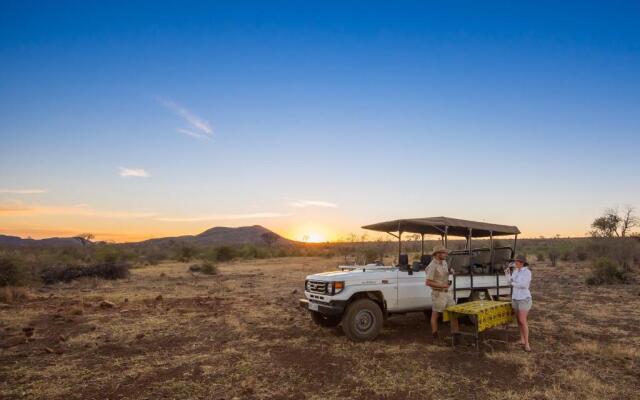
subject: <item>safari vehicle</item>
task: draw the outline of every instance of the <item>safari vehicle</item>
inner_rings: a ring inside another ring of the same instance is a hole
[[[386,319],[392,315],[413,312],[429,312],[431,308],[431,288],[427,286],[425,269],[431,261],[431,256],[425,253],[425,235],[438,235],[443,244],[447,247],[449,236],[466,238],[465,249],[451,251],[447,260],[453,272],[450,276],[452,283],[450,290],[456,302],[464,302],[473,299],[491,298],[510,295],[512,290],[503,273],[504,266],[515,254],[519,231],[517,227],[443,217],[402,219],[363,226],[364,229],[388,233],[398,239],[398,256],[396,265],[388,266],[378,263],[359,266],[339,266],[338,270],[306,276],[304,298],[300,300],[300,305],[308,309],[314,322],[320,326],[331,327],[341,325],[346,336],[355,341],[373,340],[378,336]],[[404,233],[421,234],[421,260],[410,263],[408,255],[403,253],[402,237]],[[513,246],[494,247],[494,237],[514,235]],[[489,238],[489,246],[474,248],[472,239]]]

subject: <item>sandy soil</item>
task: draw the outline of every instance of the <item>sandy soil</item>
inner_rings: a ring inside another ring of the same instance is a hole
[[[509,328],[511,344],[503,344],[501,331],[489,331],[480,357],[470,345],[454,349],[430,339],[428,324],[421,313],[390,319],[376,342],[351,343],[339,329],[318,328],[296,302],[302,295],[304,275],[335,268],[339,260],[318,258],[289,258],[238,262],[222,265],[217,277],[189,273],[187,264],[164,264],[133,269],[131,278],[123,281],[85,280],[33,291],[30,300],[0,307],[0,398],[15,399],[331,399],[335,398],[364,399],[636,399],[640,398],[640,286],[634,285],[591,287],[584,285],[585,265],[566,264],[554,269],[540,262],[534,270],[534,306],[530,319],[533,353],[527,354],[516,345],[517,327]]]

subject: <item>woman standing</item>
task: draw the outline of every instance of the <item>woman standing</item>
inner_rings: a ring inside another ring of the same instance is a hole
[[[520,332],[521,339],[519,344],[523,345],[525,351],[530,352],[531,350],[529,343],[529,332],[527,319],[528,313],[532,306],[532,298],[529,288],[531,280],[531,271],[527,268],[528,264],[525,257],[521,255],[515,258],[512,265],[516,268],[511,274],[510,268],[505,268],[505,273],[507,280],[513,288],[512,293],[512,306],[517,319]]]

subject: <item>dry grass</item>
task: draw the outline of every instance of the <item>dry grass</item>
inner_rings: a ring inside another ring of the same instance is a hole
[[[457,399],[637,399],[640,379],[640,335],[637,331],[640,314],[640,288],[636,285],[590,287],[583,284],[585,269],[583,265],[563,264],[554,270],[541,262],[534,271],[534,308],[530,317],[533,354],[527,354],[515,346],[492,343],[484,356],[478,357],[470,346],[454,350],[431,342],[425,317],[419,314],[391,318],[376,343],[352,343],[337,329],[319,329],[297,305],[306,274],[335,268],[339,259],[307,258],[285,258],[220,264],[218,276],[189,273],[187,264],[163,264],[132,269],[130,279],[118,281],[89,279],[60,283],[0,309],[0,398],[57,399],[156,399],[161,398],[184,399],[421,399],[428,398]],[[27,338],[22,328],[34,327],[32,336]],[[497,340],[502,334],[489,331],[486,336]],[[509,334],[514,342],[517,330],[512,326]]]
[[[28,300],[30,296],[28,290],[22,287],[4,286],[6,287],[0,287],[0,303],[6,303],[11,304],[17,302]]]

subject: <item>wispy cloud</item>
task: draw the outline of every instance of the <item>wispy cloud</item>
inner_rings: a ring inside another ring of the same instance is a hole
[[[159,98],[157,100],[166,108],[181,117],[188,123],[190,127],[189,129],[179,128],[175,131],[198,139],[209,138],[213,136],[213,130],[210,125],[209,122],[201,118],[186,108],[175,102]]]
[[[0,214],[5,214],[9,213],[22,212],[29,210],[29,207],[25,205],[22,201],[14,200],[6,200],[1,202],[0,203]]]
[[[40,189],[0,189],[0,194],[40,194],[48,192],[46,191],[48,190]]]
[[[210,136],[196,132],[181,128],[177,128],[176,131],[183,134],[194,138],[199,139],[209,140]]]
[[[294,201],[290,203],[291,206],[299,208],[314,207],[315,207],[335,208],[339,206],[337,204],[325,201],[315,200],[297,200],[299,201]]]
[[[119,167],[120,172],[119,173],[121,177],[140,177],[145,178],[150,176],[150,175],[146,170],[133,168]]]
[[[97,210],[86,204],[64,205],[63,206],[55,205],[26,204],[20,201],[13,200],[0,203],[0,216],[6,217],[15,216],[85,216],[101,218],[121,219],[136,218],[150,218],[158,215],[157,213],[151,212],[109,211],[111,210]]]
[[[155,220],[166,222],[196,222],[200,221],[223,220],[257,219],[266,218],[277,218],[289,216],[293,214],[287,214],[271,212],[262,212],[260,213],[234,214],[219,214],[202,216],[192,217],[163,217],[155,218]]]

